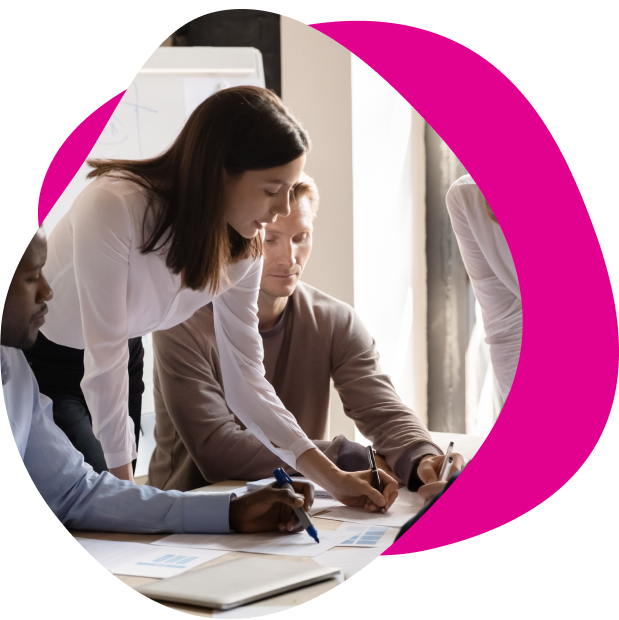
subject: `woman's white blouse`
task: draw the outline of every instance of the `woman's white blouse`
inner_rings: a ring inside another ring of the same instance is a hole
[[[81,385],[92,418],[94,434],[101,443],[108,468],[129,464],[137,456],[133,426],[128,414],[128,339],[171,327],[189,319],[196,310],[212,301],[226,400],[231,410],[269,449],[294,468],[298,456],[314,446],[298,425],[293,415],[287,411],[264,376],[262,341],[258,333],[257,303],[263,260],[245,259],[229,267],[218,294],[182,288],[180,276],[171,274],[165,263],[165,255],[158,253],[142,254],[142,225],[148,201],[147,191],[129,181],[111,177],[100,177],[86,187],[51,233],[48,242],[48,259],[43,271],[54,293],[42,331],[46,337],[57,344],[84,350],[84,375]]]
[[[503,396],[507,397],[513,382],[519,359],[522,335],[522,308],[519,284],[512,256],[499,224],[492,220],[487,212],[484,197],[469,174],[457,180],[447,192],[446,202],[463,260],[471,281],[475,295],[481,307],[486,335],[486,341],[489,345],[493,367]]]

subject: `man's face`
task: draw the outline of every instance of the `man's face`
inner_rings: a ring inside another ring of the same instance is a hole
[[[304,196],[298,201],[292,202],[290,215],[283,217],[279,216],[275,222],[266,226],[265,245],[266,249],[260,291],[274,297],[289,297],[294,291],[305,266],[310,255],[312,246],[313,216],[308,198]]]
[[[47,257],[47,243],[43,231],[39,230],[35,235],[23,256],[13,278],[7,294],[1,325],[0,340],[3,346],[24,349],[31,347],[35,342],[39,329],[45,321],[44,315],[48,312],[46,302],[52,298],[52,292],[41,271]]]

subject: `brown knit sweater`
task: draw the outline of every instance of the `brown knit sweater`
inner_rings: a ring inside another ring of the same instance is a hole
[[[278,325],[268,332],[263,332],[266,376],[287,409],[294,414],[301,428],[334,463],[348,471],[368,469],[365,449],[341,435],[328,442],[330,386],[332,378],[348,415],[394,470],[414,491],[420,484],[415,472],[418,462],[426,454],[442,454],[419,419],[399,399],[388,376],[381,371],[374,341],[352,308],[300,281]],[[150,463],[149,484],[162,489],[188,490],[226,479],[249,480],[270,477],[275,467],[287,467],[238,421],[226,406],[211,308],[205,306],[182,324],[153,334],[155,363],[154,386],[156,417],[155,437],[157,444]]]

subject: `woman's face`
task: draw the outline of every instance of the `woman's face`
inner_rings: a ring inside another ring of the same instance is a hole
[[[290,212],[290,190],[301,174],[307,157],[303,155],[297,159],[285,165],[258,171],[247,171],[239,175],[230,175],[224,171],[224,215],[227,223],[245,238],[252,238],[269,223],[274,223],[278,215],[287,216]]]

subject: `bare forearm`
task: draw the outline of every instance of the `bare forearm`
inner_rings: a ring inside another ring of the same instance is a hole
[[[305,476],[318,484],[333,494],[332,490],[336,489],[343,473],[336,465],[332,462],[318,449],[313,449],[305,452],[296,459],[297,470]]]
[[[132,463],[127,464],[113,468],[109,468],[109,472],[117,478],[123,480],[134,482],[134,478],[133,474]]]

